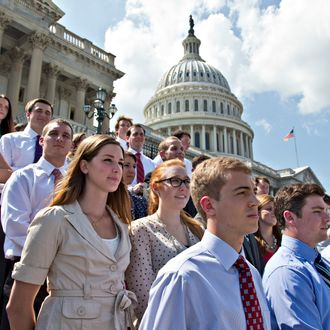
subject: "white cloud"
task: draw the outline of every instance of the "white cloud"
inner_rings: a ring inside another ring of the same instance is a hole
[[[263,128],[268,135],[270,133],[272,129],[272,125],[265,119],[261,119],[257,121],[256,120],[255,125]]]
[[[193,14],[195,22],[195,34],[202,42],[200,53],[203,59],[220,70],[228,80],[232,90],[239,98],[267,91],[276,91],[284,98],[300,95],[299,108],[302,114],[316,113],[330,108],[330,94],[328,90],[330,82],[330,63],[328,59],[330,51],[330,3],[326,0],[282,0],[278,7],[272,6],[261,9],[259,0],[169,0],[165,1],[141,0],[126,0],[126,17],[115,26],[109,28],[106,34],[106,49],[116,55],[116,67],[126,72],[125,76],[115,83],[115,90],[118,94],[114,101],[117,105],[120,113],[131,115],[135,121],[144,122],[143,107],[153,94],[162,75],[183,56],[182,40],[187,36],[189,15]],[[223,12],[229,12],[229,16],[225,16]]]

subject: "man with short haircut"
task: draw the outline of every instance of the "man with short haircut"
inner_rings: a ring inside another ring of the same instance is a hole
[[[243,163],[237,159],[226,157],[219,157],[204,161],[197,167],[193,174],[191,186],[191,191],[194,202],[199,212],[207,222],[207,228],[201,241],[178,255],[167,263],[159,272],[150,291],[150,296],[148,306],[140,325],[140,330],[185,329],[199,330],[208,329],[270,329],[270,323],[269,312],[263,291],[260,276],[256,269],[246,261],[242,252],[242,243],[246,234],[256,232],[258,225],[258,202],[254,193],[254,186],[251,175],[251,170]]]
[[[131,118],[124,116],[119,116],[116,122],[115,127],[116,140],[120,143],[121,147],[126,151],[128,148],[126,137],[126,134],[128,130],[133,124],[132,118]]]
[[[175,131],[174,131],[172,135],[178,138],[181,142],[185,153],[186,153],[190,146],[191,141],[191,137],[189,133],[186,131],[179,129]],[[192,172],[192,163],[189,159],[185,158],[184,160],[188,176],[191,178]]]
[[[283,187],[277,192],[274,200],[275,208],[275,215],[283,231],[281,246],[275,254],[266,265],[263,279],[263,283],[271,312],[271,321],[272,329],[330,329],[330,263],[323,259],[315,248],[317,243],[327,238],[327,224],[330,219],[326,210],[326,205],[323,199],[324,192],[322,188],[315,184],[296,184]]]
[[[0,141],[0,151],[10,167],[14,170],[21,168],[29,164],[37,162],[41,156],[42,150],[39,144],[39,139],[42,131],[45,126],[51,119],[53,112],[52,105],[45,99],[38,98],[28,102],[25,108],[25,112],[28,122],[28,124],[24,130],[24,131],[5,134]]]
[[[255,183],[256,195],[266,194],[269,195],[270,186],[270,182],[267,177],[262,176],[259,176],[255,177]]]
[[[152,172],[155,166],[152,160],[148,157],[143,154],[143,148],[145,141],[145,130],[141,124],[133,124],[128,130],[126,134],[126,138],[129,147],[127,151],[133,153],[136,157],[136,174],[131,186],[134,187],[133,193],[141,194],[143,190],[144,176],[151,172]]]
[[[67,121],[60,119],[55,119],[47,124],[42,131],[39,142],[43,147],[43,153],[38,162],[17,170],[13,173],[5,185],[1,197],[1,220],[4,232],[6,234],[4,246],[5,257],[10,260],[10,268],[12,269],[15,262],[19,261],[26,238],[28,227],[38,211],[47,206],[52,201],[55,185],[62,175],[64,175],[67,167],[66,161],[66,157],[72,146],[72,141],[73,133],[71,125]],[[8,301],[13,282],[10,269],[4,288],[4,300]],[[6,328],[6,314],[3,310],[1,329],[9,329],[9,324]],[[42,300],[36,300],[36,309],[39,310]]]
[[[159,154],[154,160],[155,166],[156,166],[164,161],[174,159],[179,159],[184,162],[184,150],[181,142],[177,137],[173,136],[170,136],[166,138],[159,144],[158,148]]]

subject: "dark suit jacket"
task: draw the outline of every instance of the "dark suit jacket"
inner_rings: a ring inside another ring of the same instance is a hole
[[[259,272],[262,277],[265,265],[262,257],[258,247],[257,242],[253,234],[249,234],[245,236],[243,243],[243,247],[246,258]]]

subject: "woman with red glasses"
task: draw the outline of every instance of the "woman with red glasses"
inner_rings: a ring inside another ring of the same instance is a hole
[[[140,322],[147,306],[150,288],[159,270],[172,258],[187,248],[193,245],[199,241],[203,235],[203,231],[199,223],[195,220],[187,215],[183,210],[187,203],[190,195],[189,187],[190,183],[190,179],[186,171],[184,163],[176,158],[165,162],[156,167],[151,176],[150,183],[150,191],[148,212],[149,216],[134,221],[131,225],[131,237],[132,247],[130,264],[126,272],[126,280],[128,288],[137,295],[138,305],[135,310],[137,318]]]

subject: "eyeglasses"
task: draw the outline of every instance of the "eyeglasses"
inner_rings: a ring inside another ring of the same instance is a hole
[[[173,178],[162,179],[164,180],[157,181],[157,183],[165,182],[169,182],[171,186],[177,188],[177,187],[181,187],[181,186],[183,182],[188,189],[190,186],[190,180],[189,178],[185,179],[181,179],[176,177],[171,177]]]

